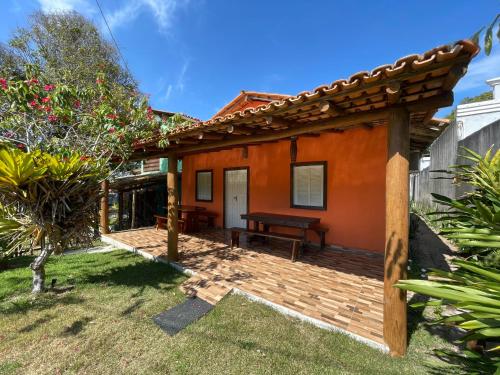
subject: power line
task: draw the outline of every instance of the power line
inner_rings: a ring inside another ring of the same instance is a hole
[[[116,48],[118,53],[124,64],[127,71],[132,78],[132,75],[130,71],[127,63],[118,45],[105,16],[101,7],[98,0],[95,0],[97,6],[108,30],[112,40]]]

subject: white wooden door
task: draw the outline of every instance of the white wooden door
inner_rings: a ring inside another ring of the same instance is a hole
[[[233,170],[226,170],[225,173],[225,220],[225,228],[237,227],[246,228],[247,224],[247,220],[242,220],[240,215],[247,213],[248,209],[247,205],[248,201],[247,197],[248,191],[247,192],[248,186],[247,181],[248,177],[247,173],[247,169],[237,169]]]

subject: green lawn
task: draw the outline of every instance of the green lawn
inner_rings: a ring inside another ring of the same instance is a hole
[[[47,279],[57,278],[57,285],[73,284],[77,287],[72,291],[60,294],[47,293],[37,298],[29,296],[30,272],[26,267],[30,261],[29,257],[13,259],[8,270],[0,272],[0,374],[200,374],[417,374],[446,372],[444,365],[430,354],[432,349],[445,345],[442,340],[431,335],[420,325],[412,334],[409,354],[403,359],[394,359],[338,333],[329,332],[284,316],[263,305],[251,302],[239,296],[229,296],[222,300],[212,312],[174,337],[169,337],[152,323],[152,316],[185,300],[178,286],[186,277],[163,264],[153,263],[121,250],[110,253],[73,255],[52,258],[47,268]]]

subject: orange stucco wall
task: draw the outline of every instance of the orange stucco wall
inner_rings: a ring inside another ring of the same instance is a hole
[[[382,126],[372,129],[358,128],[341,133],[327,133],[315,138],[300,137],[297,142],[298,149],[297,162],[328,161],[327,180],[327,211],[290,208],[290,142],[286,140],[274,143],[248,147],[248,159],[243,159],[242,148],[187,156],[183,158],[182,186],[182,204],[204,206],[209,210],[218,213],[217,226],[223,226],[223,168],[248,166],[250,170],[249,203],[249,210],[305,216],[319,217],[322,224],[330,228],[326,240],[328,244],[332,244],[381,252],[384,248],[385,224],[385,167],[387,155],[386,128]],[[203,169],[213,169],[213,202],[196,202],[195,197],[195,171]]]

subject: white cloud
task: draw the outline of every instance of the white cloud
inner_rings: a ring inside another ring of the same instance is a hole
[[[486,57],[482,52],[479,58],[476,58],[469,66],[467,74],[460,80],[455,89],[456,92],[462,92],[479,88],[489,88],[485,82],[488,79],[500,76],[500,43],[496,43],[493,47],[491,55]]]
[[[107,16],[108,22],[111,28],[115,28],[120,27],[135,20],[142,12],[146,11],[151,13],[161,31],[166,31],[170,29],[173,23],[175,13],[179,8],[188,4],[189,0],[131,0],[126,3],[126,5],[112,12]]]
[[[181,71],[178,77],[176,85],[176,89],[180,91],[181,92],[183,92],[185,87],[186,73],[189,66],[189,61],[185,61],[181,69]]]
[[[86,0],[38,0],[38,1],[43,12],[68,11],[78,9],[82,9],[90,7]]]
[[[188,70],[189,64],[189,60],[186,60],[182,66],[178,76],[174,83],[165,84],[162,76],[160,79],[160,84],[162,88],[159,91],[160,96],[160,100],[164,103],[168,102],[171,97],[174,93],[178,94],[182,94],[186,86],[186,74]],[[165,94],[161,95],[162,92],[165,92]]]
[[[165,100],[163,101],[168,101],[171,95],[173,89],[173,85],[171,84],[169,84],[167,88],[166,93],[163,99]]]

